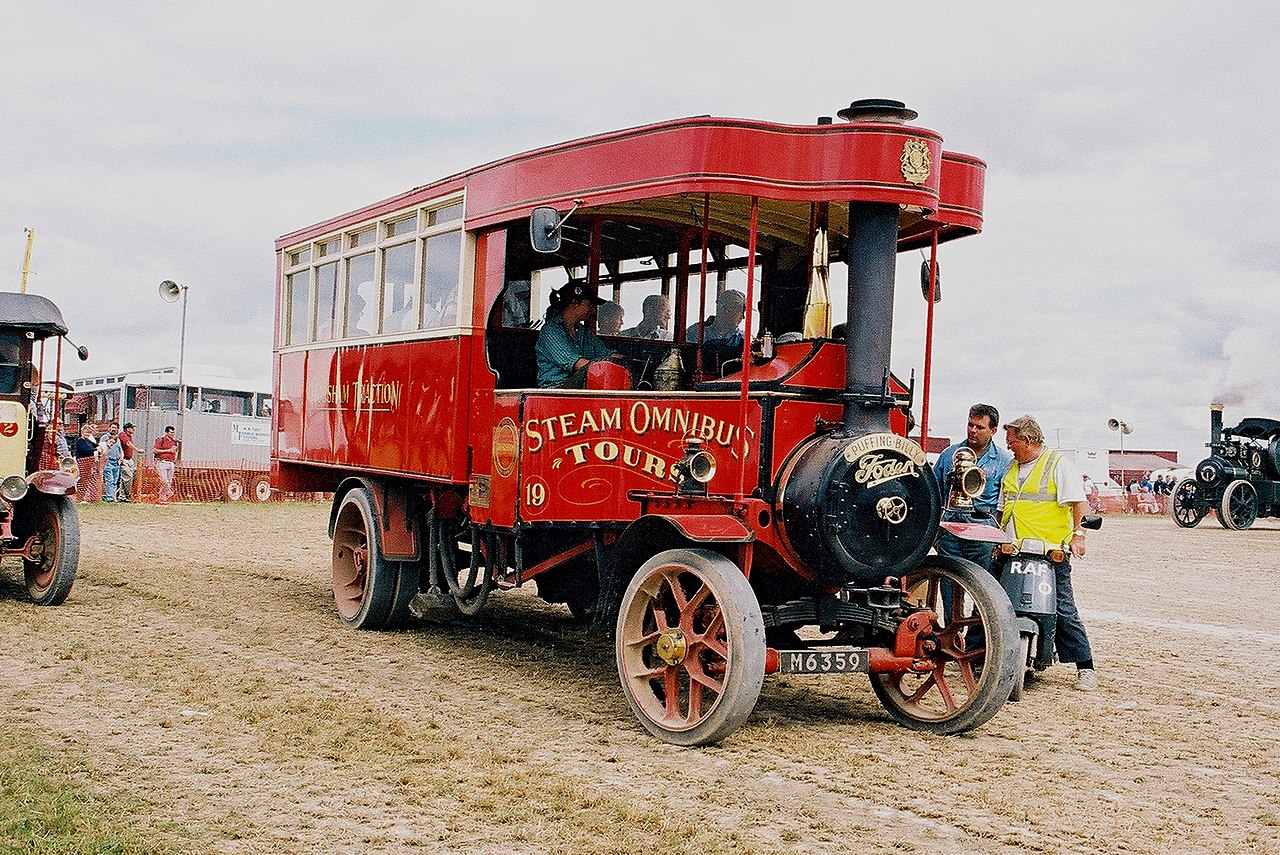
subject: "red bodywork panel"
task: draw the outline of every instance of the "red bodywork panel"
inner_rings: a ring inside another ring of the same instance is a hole
[[[506,158],[436,182],[279,238],[277,250],[350,224],[370,219],[465,188],[467,196],[466,228],[470,230],[527,217],[535,205],[562,205],[581,198],[590,207],[676,194],[727,193],[793,201],[880,201],[917,207],[929,213],[928,223],[943,226],[940,240],[972,233],[981,227],[985,164],[974,157],[943,151],[939,134],[916,126],[885,124],[787,125],[746,120],[699,117],[671,121],[577,140]],[[902,156],[907,140],[918,140],[926,146],[933,164],[941,163],[919,185],[903,177]],[[903,248],[917,247],[930,226],[903,235]]]

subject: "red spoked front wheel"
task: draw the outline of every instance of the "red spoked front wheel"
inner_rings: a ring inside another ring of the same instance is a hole
[[[1019,638],[1014,612],[1007,594],[989,573],[969,561],[929,555],[918,569],[904,576],[905,605],[912,610],[928,609],[936,616],[932,630],[933,649],[929,654],[930,670],[872,674],[873,690],[894,719],[913,729],[949,734],[970,730],[988,721],[1009,698],[1016,674]]]
[[[699,745],[718,742],[738,728],[753,710],[763,683],[766,644],[760,606],[741,570],[724,556],[703,549],[676,549],[657,554],[639,569],[624,594],[616,626],[615,652],[621,684],[634,714],[651,733],[667,742],[682,745]]]

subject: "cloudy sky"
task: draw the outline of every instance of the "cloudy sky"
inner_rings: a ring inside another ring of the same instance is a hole
[[[945,297],[937,313],[932,432],[961,436],[968,403],[985,399],[1009,416],[1036,413],[1053,445],[1115,448],[1108,417],[1135,425],[1125,447],[1175,449],[1191,464],[1203,454],[1210,400],[1224,397],[1228,424],[1246,415],[1280,416],[1280,262],[1274,245],[1280,234],[1280,42],[1268,2],[1017,3],[697,2],[256,2],[5,3],[0,41],[0,288],[19,287],[27,227],[36,233],[29,288],[59,303],[77,341],[94,351],[83,375],[177,364],[179,308],[158,298],[157,283],[169,277],[190,286],[186,365],[224,366],[244,378],[270,377],[275,237],[488,160],[583,135],[701,113],[807,124],[863,96],[902,99],[954,149],[988,161],[985,233],[942,248]],[[924,304],[914,286],[900,279],[894,367],[903,376],[922,366]]]

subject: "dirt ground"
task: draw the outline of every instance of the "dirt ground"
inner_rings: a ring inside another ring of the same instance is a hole
[[[366,633],[343,629],[332,608],[324,505],[272,503],[267,505],[92,506],[84,510],[81,574],[64,606],[40,609],[22,601],[20,567],[5,565],[0,583],[0,728],[85,759],[85,787],[128,806],[148,838],[175,852],[261,853],[540,852],[1280,852],[1280,630],[1280,522],[1263,520],[1247,532],[1227,532],[1210,519],[1186,531],[1166,519],[1109,517],[1074,572],[1077,595],[1094,644],[1102,686],[1093,694],[1073,690],[1071,668],[1056,666],[980,730],[961,737],[937,737],[896,727],[882,711],[864,676],[769,678],[749,724],[717,748],[679,749],[656,742],[633,720],[615,678],[611,647],[523,590],[499,595],[479,620],[467,621],[442,611],[402,632]]]

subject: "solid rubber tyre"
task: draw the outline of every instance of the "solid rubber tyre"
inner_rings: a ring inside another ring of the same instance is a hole
[[[37,533],[42,539],[42,554],[38,561],[23,560],[26,590],[33,603],[43,606],[57,606],[64,602],[74,583],[79,560],[80,528],[78,512],[72,497],[33,493],[15,509],[15,525],[26,537]]]
[[[1170,514],[1178,526],[1186,528],[1196,527],[1208,512],[1208,504],[1201,497],[1202,491],[1195,478],[1185,478],[1177,484],[1172,494]]]
[[[1230,482],[1223,493],[1219,510],[1219,518],[1223,526],[1231,530],[1244,530],[1250,528],[1258,516],[1258,498],[1257,491],[1250,482],[1240,479]]]
[[[649,732],[665,742],[683,746],[705,745],[721,741],[747,720],[758,699],[763,681],[766,649],[763,621],[759,602],[739,567],[718,553],[700,549],[672,549],[657,554],[643,564],[624,591],[616,625],[615,651],[620,683],[634,715]],[[659,652],[676,637],[684,652],[675,662],[668,646],[667,658]]]
[[[409,618],[408,606],[418,589],[418,569],[415,563],[387,561],[383,556],[373,499],[365,488],[359,487],[344,494],[334,521],[332,574],[335,603],[341,621],[350,628],[376,630],[398,625]]]
[[[1019,643],[1019,660],[1020,666],[1016,671],[1009,698],[1010,702],[1018,702],[1022,699],[1028,670],[1031,666],[1030,662],[1031,656],[1031,646],[1032,636],[1022,632]]]
[[[892,718],[911,729],[949,735],[974,729],[987,721],[1008,701],[1018,668],[1025,667],[1018,659],[1020,634],[1009,597],[994,577],[980,567],[963,559],[931,555],[916,569],[904,575],[905,601],[912,609],[927,608],[934,612],[937,647],[932,656],[935,667],[926,673],[876,673],[871,675],[872,688]],[[965,649],[969,629],[981,625],[985,639],[984,647]],[[981,661],[981,670],[973,667]]]

